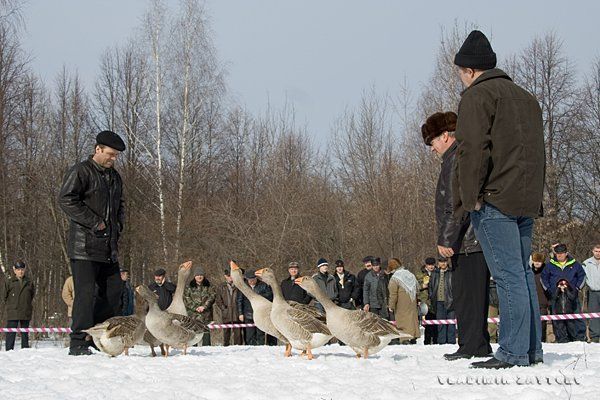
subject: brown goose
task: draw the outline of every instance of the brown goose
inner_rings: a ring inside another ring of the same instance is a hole
[[[187,354],[187,348],[197,343],[202,339],[204,332],[208,329],[206,325],[188,316],[170,313],[159,309],[157,296],[146,285],[141,285],[135,289],[149,304],[149,310],[146,316],[146,326],[149,332],[158,340],[168,346],[183,349],[184,355]],[[168,348],[165,355],[168,356]]]
[[[286,346],[285,356],[291,356],[292,347],[306,352],[309,359],[313,359],[312,349],[319,347],[327,343],[333,336],[326,325],[316,317],[315,313],[291,306],[284,298],[277,280],[273,271],[269,268],[264,268],[255,272],[263,281],[271,286],[274,294],[274,298],[271,313],[271,320],[277,329],[286,337],[289,342]]]
[[[252,306],[254,323],[259,329],[268,334],[275,337],[284,343],[288,343],[287,339],[280,333],[272,322],[270,316],[271,312],[272,302],[254,292],[243,279],[241,270],[237,264],[233,261],[230,261],[230,273],[234,284],[249,300]]]
[[[180,265],[178,272],[176,289],[173,295],[172,301],[166,311],[175,314],[188,315],[183,299],[183,295],[185,288],[189,283],[191,279],[192,265],[192,261],[188,261]]]
[[[337,305],[332,301],[329,298],[311,277],[300,277],[294,281],[318,300],[322,304],[326,311],[327,319],[327,326],[333,335],[349,346],[356,352],[357,356],[367,358],[370,354],[374,354],[389,344],[390,341],[395,338],[406,339],[411,339],[412,336],[401,331],[389,322],[370,312],[366,312],[362,310],[347,310]]]
[[[139,298],[140,297],[136,295],[135,314],[130,316],[119,316],[110,318],[103,322],[83,331],[91,336],[96,346],[103,352],[108,354],[113,357],[124,353],[128,356],[128,350],[142,340],[146,328],[144,322],[146,309]]]

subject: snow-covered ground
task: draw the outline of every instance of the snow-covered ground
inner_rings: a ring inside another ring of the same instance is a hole
[[[67,349],[55,345],[38,343],[36,348],[0,353],[0,399],[161,399],[313,399],[317,400],[380,399],[510,399],[516,396],[521,399],[598,399],[600,380],[600,345],[580,343],[560,344],[544,344],[545,364],[536,366],[499,371],[486,371],[469,369],[470,360],[449,362],[442,360],[442,354],[456,350],[452,345],[436,346],[390,346],[366,361],[356,359],[349,348],[337,345],[325,346],[314,351],[316,358],[311,361],[298,357],[283,358],[283,347],[196,347],[185,357],[179,352],[168,358],[151,358],[147,347],[136,347],[131,355],[114,358],[98,353],[91,356],[73,357],[67,355]]]

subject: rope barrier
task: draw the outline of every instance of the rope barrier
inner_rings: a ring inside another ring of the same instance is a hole
[[[0,328],[0,332],[11,333],[71,333],[71,329],[63,327],[36,327],[34,328]],[[541,320],[545,321],[560,320],[591,319],[600,318],[600,313],[579,313],[577,314],[543,315],[541,316]],[[243,323],[236,323],[232,324],[210,324],[206,326],[211,330],[222,329],[255,327],[255,324]],[[421,325],[447,325],[456,324],[456,319],[444,319],[442,320],[423,320]],[[488,323],[497,323],[501,320],[496,317],[494,318],[488,318]]]

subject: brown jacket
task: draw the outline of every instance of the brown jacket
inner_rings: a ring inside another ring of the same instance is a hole
[[[507,74],[497,68],[483,72],[471,86],[464,91],[459,105],[457,127],[455,135],[459,144],[456,158],[453,185],[454,208],[455,212],[474,210],[478,200],[490,203],[504,213],[515,216],[537,217],[541,215],[545,170],[545,152],[541,109],[536,99],[530,93],[513,83]]]
[[[237,308],[236,301],[238,294],[238,290],[232,283],[231,287],[231,291],[226,282],[224,282],[218,286],[216,292],[216,306],[220,309],[222,317],[222,321],[225,323],[238,321]]]
[[[74,288],[73,277],[69,276],[65,281],[62,291],[62,298],[68,308],[68,318],[72,317],[72,312],[74,297]]]

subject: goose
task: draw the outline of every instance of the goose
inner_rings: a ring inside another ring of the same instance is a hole
[[[286,338],[280,333],[271,320],[271,314],[272,302],[256,293],[244,282],[241,270],[237,264],[233,261],[230,261],[230,274],[234,284],[250,302],[252,306],[254,323],[258,329],[270,335],[287,344],[288,342]]]
[[[272,287],[274,298],[271,311],[271,319],[276,328],[287,338],[289,343],[286,346],[285,356],[289,357],[293,348],[305,351],[310,361],[314,358],[311,350],[327,343],[333,336],[325,323],[321,321],[311,312],[294,307],[285,301],[280,287],[273,271],[269,268],[263,268],[254,273]]]
[[[187,348],[197,343],[202,339],[204,332],[208,329],[206,325],[188,316],[170,313],[159,309],[157,295],[144,285],[140,285],[135,290],[149,303],[149,310],[146,316],[146,326],[149,332],[159,341],[168,346],[178,348],[182,348],[184,355],[187,354]],[[165,357],[168,356],[168,347],[165,353]]]
[[[164,310],[170,313],[188,316],[188,313],[183,300],[183,296],[185,288],[189,283],[190,279],[192,265],[192,261],[188,261],[180,265],[178,272],[176,289],[173,295],[172,301],[168,308]]]
[[[412,336],[401,331],[392,324],[373,313],[360,310],[347,310],[337,305],[325,294],[312,277],[300,277],[294,281],[313,296],[322,304],[325,309],[327,317],[327,326],[333,335],[353,349],[356,353],[358,358],[363,357],[366,359],[368,356],[376,353],[388,345],[391,340],[395,338],[406,339],[412,339]]]
[[[142,306],[139,296],[136,295],[135,314],[130,316],[120,316],[112,317],[88,329],[82,330],[92,337],[93,342],[99,350],[110,355],[111,357],[115,357],[123,353],[129,356],[129,349],[142,340],[146,329],[144,321],[145,317],[145,307]]]

